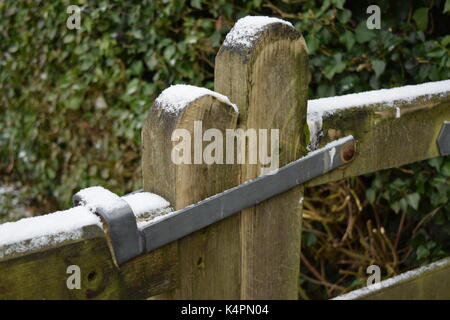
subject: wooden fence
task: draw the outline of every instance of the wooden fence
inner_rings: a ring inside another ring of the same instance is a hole
[[[238,21],[226,38],[216,57],[214,92],[192,87],[172,87],[161,94],[152,107],[142,130],[142,166],[144,191],[160,195],[169,202],[172,209],[178,210],[254,178],[260,174],[261,164],[175,164],[171,159],[171,152],[177,141],[171,141],[175,129],[183,129],[195,136],[195,121],[202,121],[203,130],[213,128],[223,132],[229,129],[279,129],[279,167],[283,166],[305,155],[308,151],[345,136],[352,135],[356,142],[356,150],[351,150],[353,160],[344,166],[311,180],[306,187],[440,156],[437,140],[444,122],[450,119],[450,80],[425,84],[308,101],[307,96],[309,74],[307,49],[303,36],[288,23],[277,19],[257,17],[248,17]],[[119,267],[113,261],[104,229],[98,218],[86,207],[80,206],[70,210],[0,225],[0,299],[144,299],[149,297],[191,299],[298,299],[303,186],[299,186],[165,246],[137,257]],[[420,270],[405,279],[383,284],[382,289],[343,297],[352,298],[449,298],[450,264],[443,262],[426,270]],[[160,203],[138,218],[139,223],[146,223],[162,213],[170,214],[169,204]],[[77,265],[81,271],[81,289],[69,289],[67,267]]]

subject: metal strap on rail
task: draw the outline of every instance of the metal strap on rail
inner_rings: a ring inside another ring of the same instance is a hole
[[[440,132],[437,141],[440,153],[443,156],[450,155],[450,121],[444,121]]]
[[[107,232],[109,246],[117,265],[120,265],[129,260],[145,252],[143,237],[137,227],[136,218],[131,207],[126,201],[107,190],[102,188],[92,187],[96,188],[98,198],[105,200],[95,201],[84,196],[83,190],[87,190],[91,188],[84,189],[73,196],[73,202],[75,206],[80,205],[89,206],[101,219]]]
[[[312,179],[324,174],[353,160],[355,152],[355,142],[353,136],[348,136],[333,142],[318,150],[311,152],[305,156],[269,174],[264,175],[247,182],[177,211],[147,224],[139,230],[132,209],[124,207],[119,210],[106,210],[107,205],[98,207],[96,211],[106,223],[108,227],[107,234],[112,244],[116,261],[119,265],[139,255],[156,249],[241,211],[287,191]],[[74,204],[80,203],[80,198],[77,193],[74,197]]]

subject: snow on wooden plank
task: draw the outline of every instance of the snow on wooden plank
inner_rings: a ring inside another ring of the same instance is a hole
[[[323,118],[332,116],[335,112],[353,108],[360,108],[378,106],[381,108],[395,108],[395,117],[399,118],[402,114],[401,110],[403,106],[410,104],[419,99],[425,100],[437,97],[445,98],[450,96],[450,80],[445,80],[441,81],[431,82],[417,85],[411,85],[388,89],[383,89],[326,98],[314,99],[308,101],[308,108],[307,121],[310,132],[310,151],[318,147],[318,141],[323,122]]]
[[[450,80],[443,80],[441,81],[431,82],[415,85],[409,85],[395,88],[375,90],[339,96],[316,99],[308,101],[308,113],[317,112],[333,112],[337,110],[354,107],[361,107],[374,104],[383,104],[394,107],[397,102],[410,102],[418,98],[418,97],[435,95],[446,96],[450,93]]]
[[[78,241],[105,236],[100,219],[94,212],[98,206],[113,205],[120,197],[109,191],[101,187],[97,186],[81,190],[80,194],[88,206],[81,205],[68,210],[60,211],[44,215],[22,219],[18,221],[0,224],[0,259],[3,259],[29,253]],[[161,197],[155,194],[147,192],[140,192],[127,195],[122,197],[130,206],[139,222],[151,220],[173,211],[168,201]]]
[[[194,101],[202,97],[209,95],[214,97],[221,102],[232,106],[235,111],[238,112],[238,108],[235,104],[231,103],[228,97],[208,89],[200,87],[189,85],[177,84],[179,85],[173,85],[166,89],[159,95],[155,101],[156,105],[162,108],[166,111],[173,114],[178,114],[182,110],[188,105]]]
[[[448,287],[450,280],[443,280],[440,278],[448,279],[450,272],[450,258],[447,258],[413,270],[412,270],[382,281],[337,297],[332,300],[347,300],[370,299],[450,299],[450,294]]]
[[[0,225],[0,259],[13,255],[22,254],[26,252],[35,251],[52,246],[56,246],[61,243],[66,243],[85,238],[91,238],[103,234],[99,217],[92,213],[85,207],[79,206],[68,210],[55,212],[50,214],[22,219],[16,222],[9,222]]]

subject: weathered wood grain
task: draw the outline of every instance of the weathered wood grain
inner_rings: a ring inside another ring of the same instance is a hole
[[[322,184],[340,179],[400,166],[430,158],[440,156],[437,144],[437,138],[445,120],[450,120],[450,92],[447,94],[433,95],[416,99],[410,102],[396,103],[394,107],[378,104],[352,108],[336,112],[323,118],[323,127],[324,137],[321,142],[321,146],[333,140],[352,134],[356,140],[356,155],[354,160],[346,166],[310,181],[306,186],[312,186]],[[401,117],[396,118],[396,107],[400,108]]]
[[[176,287],[178,281],[176,247],[172,244],[134,259],[121,266],[120,271],[114,264],[105,237],[97,237],[26,255],[0,262],[0,299],[144,299]],[[67,280],[70,275],[66,273],[69,265],[78,265],[81,270],[81,288],[69,290],[67,286]]]
[[[236,184],[234,171],[235,165],[217,164],[174,164],[171,159],[172,148],[178,143],[171,141],[172,132],[176,129],[187,129],[194,138],[194,121],[201,120],[204,131],[212,127],[225,133],[225,129],[234,129],[236,125],[237,115],[233,108],[211,96],[207,95],[198,99],[185,107],[179,114],[174,114],[167,111],[164,105],[155,104],[152,109],[145,123],[142,134],[143,148],[143,177],[144,190],[162,195],[169,200],[175,209],[179,209],[230,188]],[[239,233],[235,232],[239,222],[235,217],[231,217],[181,239],[177,241],[180,279],[180,284],[178,288],[158,298],[187,299],[234,299],[239,297],[239,247]],[[192,140],[192,155],[190,159],[194,159],[194,144]],[[203,147],[209,143],[203,142]]]
[[[216,58],[215,75],[215,90],[229,97],[239,108],[238,127],[244,129],[280,129],[280,167],[298,158],[305,153],[306,104],[308,79],[307,50],[303,37],[294,28],[282,23],[273,23],[266,26],[251,42],[250,46],[246,49],[228,42],[222,46]],[[245,210],[239,214],[240,224],[233,232],[241,234],[241,288],[240,299],[297,299],[299,270],[302,202],[303,190],[301,186],[252,208]],[[259,176],[261,165],[240,165],[239,184]]]
[[[377,287],[374,285],[353,291],[335,298],[337,300],[419,300],[423,299],[440,300],[450,300],[450,257],[426,266],[410,271],[380,282]]]

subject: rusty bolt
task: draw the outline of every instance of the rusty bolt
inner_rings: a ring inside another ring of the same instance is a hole
[[[353,160],[355,153],[355,147],[353,143],[351,144],[349,144],[343,147],[341,151],[341,158],[344,160],[342,161],[348,162],[352,160]]]

